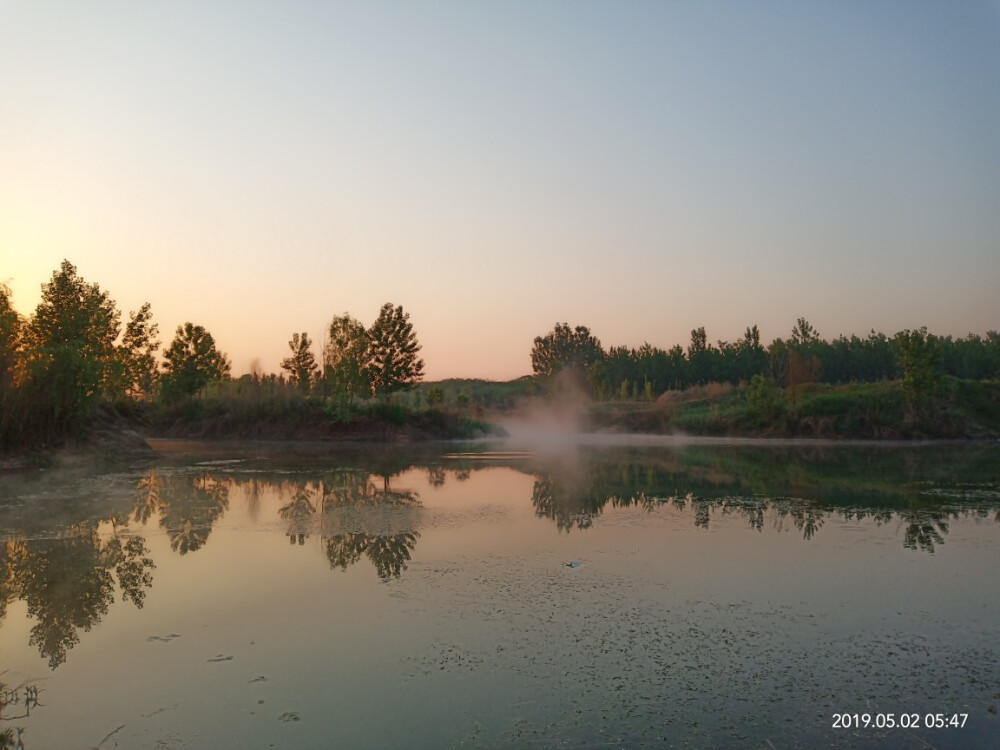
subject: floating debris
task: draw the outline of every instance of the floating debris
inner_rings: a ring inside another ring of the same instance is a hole
[[[581,567],[584,563],[577,561],[572,561],[568,563],[566,563],[566,567],[575,568]]]
[[[180,637],[180,635],[175,633],[171,633],[165,636],[153,635],[147,637],[147,642],[169,642],[174,639]]]

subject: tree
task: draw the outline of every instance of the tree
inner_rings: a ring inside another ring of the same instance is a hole
[[[21,338],[23,323],[21,317],[12,306],[10,298],[11,293],[9,288],[0,282],[0,394],[15,386],[16,376],[20,360]]]
[[[394,391],[410,387],[422,377],[424,362],[417,355],[421,348],[409,319],[409,314],[404,312],[402,307],[386,302],[368,333],[367,369],[374,395],[383,395],[387,398]]]
[[[799,348],[820,342],[820,333],[804,318],[800,317],[792,330],[791,337],[789,343],[793,348]]]
[[[928,333],[926,326],[916,330],[903,330],[896,334],[895,339],[899,365],[903,375],[902,384],[911,406],[915,406],[934,393],[940,381],[942,360],[941,349],[937,337]]]
[[[0,446],[15,441],[26,425],[21,412],[23,404],[18,387],[21,383],[23,371],[22,346],[24,323],[20,316],[13,307],[10,300],[10,289],[6,286],[0,283]]]
[[[443,389],[439,386],[433,386],[427,390],[427,398],[428,404],[432,407],[439,406],[443,403],[445,394]]]
[[[789,349],[787,344],[779,337],[770,344],[767,349],[767,375],[771,381],[782,387],[786,386],[789,364]]]
[[[797,387],[804,384],[816,382],[819,378],[821,370],[821,361],[814,355],[804,355],[797,349],[789,349],[787,363],[786,384],[792,391],[793,403],[797,394]]]
[[[595,363],[604,358],[605,354],[600,342],[585,326],[576,326],[572,330],[566,322],[556,324],[553,330],[544,336],[535,337],[531,353],[531,360],[534,373],[540,375],[552,375],[565,368],[574,368],[588,372]]]
[[[290,380],[304,393],[308,392],[311,383],[318,369],[314,356],[311,350],[312,343],[306,332],[292,334],[292,338],[288,343],[293,355],[281,361],[281,368],[288,371]]]
[[[368,369],[368,333],[363,325],[348,314],[333,317],[328,329],[326,342],[323,348],[324,377],[336,396],[348,402],[359,396],[371,394]]]
[[[106,388],[113,373],[115,343],[120,329],[120,314],[113,300],[95,284],[88,284],[79,276],[75,267],[65,259],[48,284],[42,284],[42,298],[27,326],[28,355],[27,360],[28,378],[43,407],[41,417],[51,429],[61,432],[78,428],[87,416],[90,408]]]
[[[743,338],[736,344],[737,370],[736,376],[738,380],[751,381],[754,375],[762,374],[766,370],[767,364],[767,355],[760,341],[759,328],[755,325],[746,328]]]
[[[687,350],[690,377],[692,384],[704,384],[716,380],[718,365],[721,360],[721,352],[715,349],[708,343],[706,331],[704,326],[691,330],[691,342]]]
[[[196,326],[189,322],[177,328],[176,335],[170,346],[165,352],[164,374],[162,380],[162,391],[164,399],[171,401],[193,396],[209,382],[221,380],[229,376],[231,365],[226,355],[217,350],[213,337],[201,326]]]
[[[766,420],[773,421],[777,419],[783,410],[783,394],[778,386],[761,374],[755,374],[746,389],[746,397],[749,404]]]
[[[157,323],[153,323],[150,304],[146,302],[138,311],[130,312],[129,320],[117,351],[121,371],[123,395],[131,398],[151,401],[159,374],[155,355],[160,346],[160,341],[156,338],[159,331]]]

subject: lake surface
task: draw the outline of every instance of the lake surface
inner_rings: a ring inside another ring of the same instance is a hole
[[[385,448],[309,445],[159,443],[164,457],[152,464],[100,473],[41,472],[0,477],[0,742],[0,748],[446,748],[451,747],[1000,748],[1000,445],[875,446],[618,439],[614,444],[568,440],[553,444],[464,444]]]

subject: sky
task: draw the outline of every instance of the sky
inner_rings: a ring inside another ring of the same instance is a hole
[[[803,316],[825,337],[920,327],[956,337],[1000,326],[1000,2],[849,1],[839,2],[328,2],[57,2],[0,0],[0,277],[26,316],[64,257],[115,299],[124,315],[149,300],[165,345],[186,320],[207,327],[240,375],[257,359],[265,371],[277,371],[293,332],[305,331],[319,343],[332,316],[347,312],[369,326],[386,300],[405,307],[422,346],[426,380],[457,377],[511,378],[530,373],[531,341],[563,321],[588,326],[604,345],[687,345],[691,329],[704,325],[710,341],[735,339],[756,323],[765,342],[788,333]]]

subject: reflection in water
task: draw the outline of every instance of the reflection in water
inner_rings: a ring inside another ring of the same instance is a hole
[[[950,520],[968,518],[1000,520],[1000,481],[994,453],[966,450],[945,461],[939,454],[850,448],[783,451],[755,449],[726,450],[696,449],[617,456],[593,455],[574,461],[536,464],[532,501],[537,517],[552,520],[560,532],[590,528],[605,507],[638,507],[649,512],[668,504],[679,510],[691,509],[695,528],[708,529],[715,514],[744,516],[751,528],[762,531],[768,518],[776,532],[794,528],[807,540],[813,539],[828,519],[870,520],[880,527],[895,519],[902,526],[904,548],[932,552],[945,542]]]
[[[408,469],[419,468],[433,490],[450,480],[465,481],[482,468],[502,466],[534,475],[531,503],[537,517],[552,521],[559,533],[591,529],[605,508],[635,508],[651,512],[666,508],[692,513],[693,527],[706,530],[721,516],[743,517],[751,530],[794,530],[806,540],[813,539],[830,519],[899,525],[904,548],[932,553],[945,542],[952,520],[971,518],[1000,522],[1000,494],[996,452],[962,451],[947,458],[911,451],[801,451],[699,450],[585,454],[555,462],[519,456],[501,463],[458,458],[451,463],[408,464],[398,457],[377,467],[290,471],[251,467],[152,469],[137,480],[131,513],[81,521],[61,528],[36,530],[0,541],[0,624],[11,601],[23,600],[34,623],[29,639],[53,669],[65,661],[69,650],[108,612],[117,585],[122,600],[141,608],[153,583],[154,566],[145,538],[129,530],[128,523],[157,523],[167,534],[171,550],[182,556],[202,548],[236,496],[244,499],[249,517],[256,519],[271,497],[292,546],[303,547],[314,534],[331,569],[343,570],[368,559],[381,581],[400,577],[412,559],[424,520],[424,507],[416,491],[392,486],[392,480]]]
[[[10,689],[0,681],[0,722],[7,722],[29,718],[32,708],[39,706],[39,689],[35,686],[28,686],[18,689]],[[23,726],[14,726],[0,729],[0,750],[25,750],[24,740],[27,729]]]
[[[402,532],[390,535],[376,535],[349,532],[326,538],[325,543],[326,554],[332,568],[346,569],[360,560],[364,556],[372,562],[380,579],[399,578],[402,571],[406,570],[413,549],[419,536],[418,532]]]
[[[378,488],[366,472],[343,471],[327,476],[315,483],[300,482],[292,484],[290,500],[278,510],[279,516],[288,523],[287,535],[292,544],[304,545],[316,522],[317,513],[321,512],[320,525],[324,550],[331,567],[345,570],[365,557],[373,564],[380,579],[398,578],[406,568],[419,535],[415,529],[406,529],[416,521],[407,510],[420,508],[416,493],[389,488],[389,475],[382,476],[382,487]],[[273,488],[280,496],[284,487]],[[313,500],[319,496],[319,510]]]
[[[229,506],[229,483],[205,473],[192,476],[183,474],[165,476],[154,470],[138,482],[133,518],[140,523],[146,523],[154,513],[160,517],[160,526],[167,531],[172,549],[181,554],[196,551],[205,544],[214,524]]]
[[[952,505],[945,507],[899,510],[873,508],[823,507],[811,500],[795,499],[767,499],[748,497],[705,498],[688,494],[684,497],[647,495],[644,491],[631,496],[612,495],[603,497],[585,494],[577,495],[563,491],[550,476],[535,480],[532,497],[537,517],[553,520],[560,531],[591,528],[595,517],[608,505],[615,508],[634,506],[650,511],[669,503],[678,511],[690,507],[693,512],[693,523],[696,528],[708,529],[714,514],[731,515],[737,514],[745,518],[751,528],[762,532],[767,517],[772,517],[773,528],[780,532],[792,527],[800,532],[805,540],[812,540],[828,518],[835,517],[846,521],[871,519],[879,527],[897,518],[904,530],[903,544],[905,548],[933,553],[937,545],[943,545],[949,530],[948,520],[963,518],[988,518],[990,509],[979,505]],[[994,520],[1000,522],[1000,510],[996,510]]]
[[[311,490],[303,484],[297,487],[290,502],[280,508],[278,512],[280,517],[289,523],[289,528],[287,534],[292,544],[304,545],[312,519],[317,511],[311,500]]]
[[[935,544],[940,545],[944,544],[944,535],[948,533],[948,525],[943,516],[932,516],[912,511],[900,514],[906,523],[904,538],[904,546],[909,549],[921,549],[933,553]]]
[[[325,478],[322,508],[324,549],[331,567],[345,570],[365,557],[373,564],[380,579],[398,578],[406,568],[420,534],[416,529],[420,522],[422,508],[416,492],[391,488],[389,474],[383,475],[380,489],[366,472],[347,470]],[[444,483],[444,476],[442,471],[429,479],[434,487]]]
[[[42,706],[39,699],[41,690],[35,685],[24,685],[13,689],[0,681],[0,722],[6,723],[29,718],[33,709]],[[22,726],[12,726],[0,730],[0,750],[25,750],[25,740],[26,728]]]
[[[366,557],[382,580],[399,577],[405,571],[419,536],[421,505],[415,492],[390,487],[390,474],[377,476],[358,470],[331,472],[314,481],[291,482],[257,475],[246,479],[203,471],[172,473],[152,470],[138,480],[131,521],[147,525],[155,516],[169,538],[170,548],[181,556],[204,547],[216,522],[227,512],[231,491],[242,490],[250,506],[258,506],[261,495],[272,494],[285,501],[278,510],[292,544],[303,545],[318,524],[324,551],[331,567],[344,570]],[[144,537],[127,531],[129,518],[80,521],[43,538],[7,538],[0,547],[0,623],[4,619],[9,601],[25,600],[28,616],[35,620],[29,639],[53,670],[66,660],[68,651],[80,642],[80,631],[89,631],[109,610],[117,583],[122,599],[141,609],[152,583],[154,566]]]
[[[147,589],[152,585],[153,563],[143,538],[138,536],[119,537],[116,524],[112,523],[113,537],[104,539],[96,525],[84,521],[64,529],[53,539],[7,540],[3,552],[4,588],[0,600],[23,599],[27,604],[28,615],[37,621],[31,630],[30,640],[53,669],[65,661],[68,650],[79,642],[79,630],[89,631],[107,612],[114,595],[115,577],[123,598],[141,609]]]

